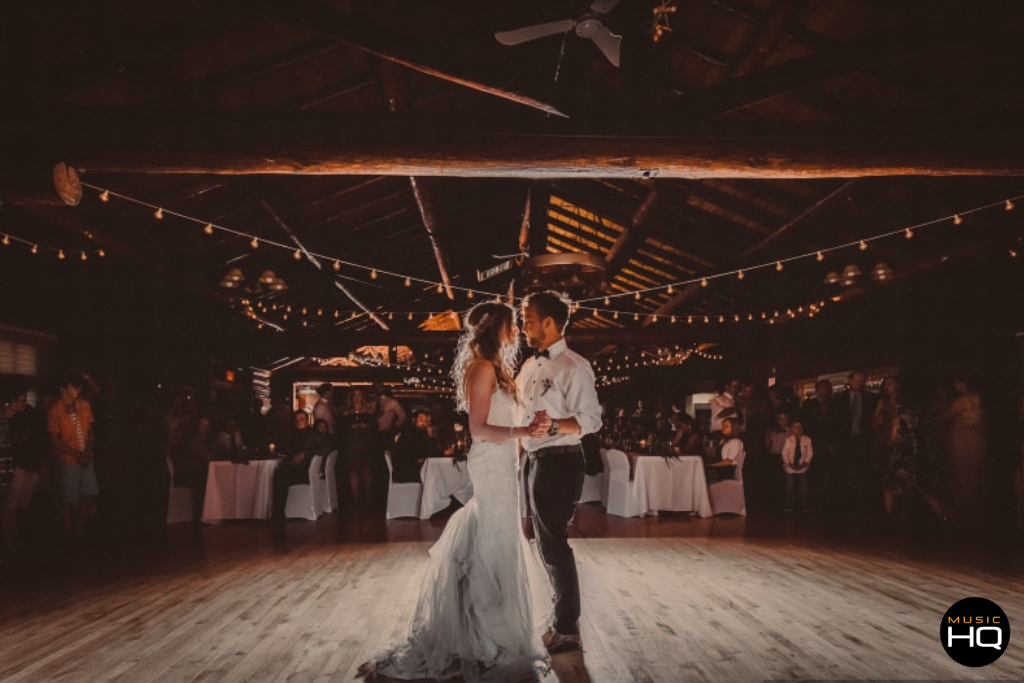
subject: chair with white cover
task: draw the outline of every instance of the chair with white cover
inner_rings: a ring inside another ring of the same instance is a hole
[[[317,456],[311,458],[308,473],[310,482],[291,485],[288,489],[285,513],[286,518],[303,518],[316,521],[323,507],[323,499],[326,495],[324,481],[320,478],[321,466],[323,456]]]
[[[328,454],[324,470],[324,495],[322,498],[322,505],[321,512],[331,513],[338,508],[338,493],[337,486],[336,469],[338,457],[338,451],[334,450]]]
[[[608,484],[608,495],[606,510],[608,514],[624,517],[633,517],[641,515],[641,507],[636,482],[630,479],[630,470],[628,458],[624,452],[614,449],[606,450],[607,461],[607,467],[604,474]]]
[[[744,489],[742,475],[742,471],[745,458],[745,451],[736,458],[734,478],[714,483],[708,486],[708,491],[713,513],[715,515],[726,513],[746,516]]]
[[[167,523],[172,524],[196,521],[197,517],[193,497],[193,489],[186,487],[174,487],[174,466],[172,461],[168,458],[167,465],[170,476],[170,485],[167,515]]]
[[[405,483],[393,481],[393,466],[390,452],[385,450],[385,458],[389,473],[389,484],[386,515],[386,519],[391,519],[403,517],[419,517],[421,497],[423,488],[422,483],[414,482]]]
[[[604,488],[604,471],[595,475],[585,475],[583,487],[579,503],[596,502],[603,502],[604,498],[603,494]]]

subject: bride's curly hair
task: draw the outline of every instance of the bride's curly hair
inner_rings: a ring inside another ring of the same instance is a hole
[[[519,354],[518,339],[509,344],[503,344],[501,340],[502,332],[512,327],[516,317],[516,311],[508,305],[492,301],[478,304],[465,315],[464,330],[459,340],[452,372],[456,393],[456,406],[459,411],[468,412],[468,398],[466,390],[466,377],[469,364],[475,360],[484,359],[493,366],[499,388],[518,402],[518,391],[513,377]]]

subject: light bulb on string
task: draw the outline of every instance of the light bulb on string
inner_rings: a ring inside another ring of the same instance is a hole
[[[693,316],[691,315],[687,317],[687,324],[692,324],[693,322]]]
[[[775,267],[776,271],[781,272],[784,268],[782,261],[778,261]]]
[[[672,324],[676,324],[677,323],[677,319],[676,316],[672,316],[671,318],[671,322]]]
[[[737,278],[738,280],[742,280],[745,278],[745,274],[743,270],[740,270],[737,274]]]
[[[259,243],[258,239],[254,236],[250,242],[250,248],[252,249],[256,249],[259,247]]]
[[[658,316],[656,315],[652,315],[651,318],[652,323],[657,323],[658,321]]]
[[[707,278],[702,278],[700,284],[702,288],[706,288],[708,286],[708,282]]]
[[[341,270],[341,263],[339,260],[335,260],[333,266],[334,271],[337,272]]]
[[[1004,210],[1008,211],[1012,211],[1015,207],[1014,203],[1009,199],[1007,199],[1004,206]]]
[[[473,290],[468,290],[467,294],[467,298],[469,299],[473,299],[475,295]]]
[[[211,235],[214,233],[214,229],[212,224],[211,223],[207,223],[203,229],[204,233],[207,235]]]
[[[620,312],[616,311],[613,316],[614,319],[617,320],[619,319],[619,313]]]
[[[442,283],[438,283],[437,287],[436,288],[436,293],[441,294],[444,292]]]
[[[9,246],[11,242],[10,241],[10,236],[5,234],[2,239],[2,242],[4,246]]]
[[[302,254],[300,249],[296,249],[293,253],[293,259],[297,261],[301,259],[302,258]]]
[[[953,221],[954,225],[961,225],[963,222],[963,220],[959,214],[955,214],[953,218]]]
[[[859,249],[862,251],[867,250],[868,246],[866,242],[862,239],[859,243]]]
[[[408,277],[406,277],[404,283],[405,286],[407,287],[411,287],[411,279]]]
[[[816,259],[819,263],[820,262],[824,260],[824,256],[823,252],[819,251],[818,251],[816,255]]]
[[[705,324],[709,324],[710,323],[710,319],[709,316],[705,315],[704,318],[704,322]]]
[[[80,255],[80,260],[85,261],[88,259],[87,253],[84,251],[82,251]]]
[[[670,284],[667,288],[667,294],[672,295],[673,295],[675,290],[674,289],[673,285]]]
[[[640,292],[638,290],[636,293],[635,291],[634,299],[638,302],[641,298]]]
[[[904,233],[906,239],[912,239],[914,234],[913,235],[913,231],[909,228],[907,228]]]
[[[110,194],[108,190],[103,190],[99,195],[99,199],[103,202],[109,202],[110,198]]]
[[[413,319],[413,315],[411,311],[408,315],[407,319],[410,321],[414,320]]]
[[[640,314],[636,313],[634,315],[634,321],[639,321],[639,315]]]
[[[106,256],[105,252],[103,249],[99,249],[97,253],[98,253],[98,256],[102,258]]]
[[[163,209],[161,208],[157,208],[157,209],[154,213],[154,217],[158,220],[162,220],[164,217]]]
[[[609,297],[605,296],[603,302],[604,306],[606,306],[606,307],[610,305],[610,301]]]
[[[66,256],[63,250],[59,250],[57,255],[58,259],[63,260],[67,257]]]
[[[378,278],[378,274],[376,270],[372,269],[370,275],[371,279],[377,280],[376,279]]]

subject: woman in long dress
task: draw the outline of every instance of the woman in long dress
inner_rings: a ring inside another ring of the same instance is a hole
[[[468,314],[453,370],[458,408],[468,411],[470,431],[473,441],[467,460],[475,496],[450,518],[441,537],[433,547],[407,638],[360,667],[359,675],[370,680],[382,675],[391,678],[505,682],[533,680],[551,670],[540,635],[544,631],[534,604],[550,606],[550,588],[539,584],[545,577],[521,530],[517,440],[530,435],[531,427],[515,427],[518,404],[513,372],[519,342],[514,310],[504,304],[489,302],[475,306]]]
[[[954,516],[958,523],[971,527],[980,525],[982,518],[982,504],[985,488],[987,442],[984,424],[984,414],[980,398],[964,378],[958,376],[953,383],[958,394],[942,416],[949,426],[946,432],[948,465],[948,488]]]

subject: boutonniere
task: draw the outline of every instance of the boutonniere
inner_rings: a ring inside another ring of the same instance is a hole
[[[544,378],[542,381],[543,392],[542,390],[541,396],[544,396],[553,386],[553,381],[549,378]]]

